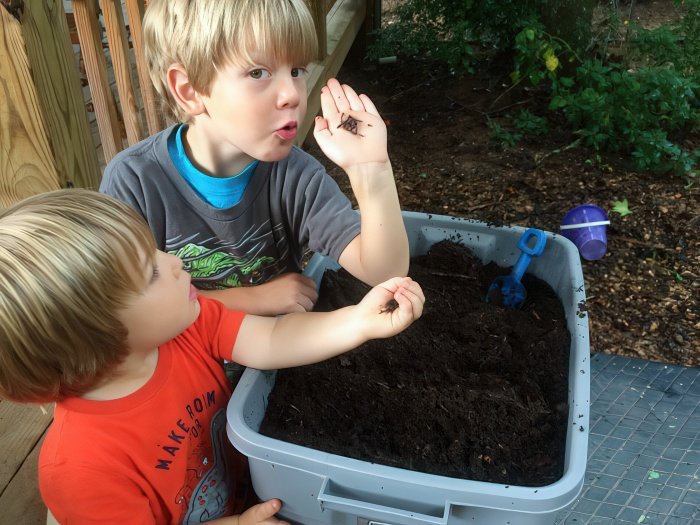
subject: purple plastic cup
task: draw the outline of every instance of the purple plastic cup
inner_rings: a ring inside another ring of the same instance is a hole
[[[573,242],[577,247],[581,256],[585,259],[591,261],[597,260],[603,257],[607,250],[607,242],[606,227],[610,222],[606,213],[602,208],[592,204],[586,204],[575,207],[564,216],[560,229],[562,235]]]

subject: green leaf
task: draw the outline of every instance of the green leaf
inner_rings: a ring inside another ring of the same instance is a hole
[[[623,217],[627,215],[633,213],[629,209],[628,201],[626,198],[621,201],[614,201],[612,211],[613,211],[619,214]]]
[[[567,104],[567,100],[563,97],[559,95],[555,95],[557,96],[553,97],[550,103],[549,108],[553,110],[559,109],[566,106]]]
[[[574,81],[572,78],[568,77],[562,77],[561,76],[560,81],[563,86],[568,88],[573,86],[574,85]]]

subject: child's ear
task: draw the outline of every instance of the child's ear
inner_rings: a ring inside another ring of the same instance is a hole
[[[180,64],[172,64],[167,71],[167,82],[171,93],[175,100],[179,105],[188,115],[193,116],[199,115],[205,111],[205,107],[200,95],[194,88],[190,82],[188,74]]]

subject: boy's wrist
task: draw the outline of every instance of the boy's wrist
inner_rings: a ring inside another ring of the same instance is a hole
[[[397,192],[392,168],[390,162],[384,163],[374,163],[358,164],[347,170],[346,171],[353,193],[360,204],[367,199],[376,199],[383,195],[388,191],[392,194]]]
[[[343,346],[347,346],[347,349],[355,348],[360,345],[371,339],[371,332],[366,313],[358,303],[344,308],[346,315],[345,319],[341,321],[342,329],[337,332],[344,340]]]
[[[344,170],[350,179],[366,177],[378,177],[388,175],[393,180],[393,171],[391,162],[388,160],[384,162],[370,162],[358,163],[351,165],[344,169]]]

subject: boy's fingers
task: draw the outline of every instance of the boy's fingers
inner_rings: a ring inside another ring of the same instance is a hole
[[[398,323],[405,328],[421,316],[421,302],[405,288],[400,288],[394,297],[399,306],[395,312],[398,319]]]
[[[376,107],[368,96],[361,94],[359,98],[365,110],[365,111],[378,117],[380,116],[378,111]]]
[[[421,287],[420,286],[417,282],[413,281],[412,280],[408,286],[408,289],[414,294],[422,301],[425,301],[425,297]]]
[[[407,309],[412,307],[412,303],[408,296],[404,292],[406,291],[400,287],[394,295],[394,299],[396,300],[399,305],[399,309]]]
[[[421,317],[424,305],[424,298],[423,298],[410,290],[406,290],[406,296],[410,301],[412,305],[413,311],[413,319],[415,320]]]
[[[336,114],[340,111],[336,105],[332,95],[328,87],[324,86],[321,90],[321,107],[323,116],[327,119]]]
[[[314,130],[315,132],[319,131],[328,130],[328,123],[326,119],[320,116],[315,117],[314,126]]]
[[[306,312],[311,311],[314,305],[314,301],[309,297],[305,295],[300,295],[296,301],[297,305],[301,308],[299,311]]]
[[[406,278],[402,277],[394,277],[383,282],[378,285],[393,294],[397,291],[400,284]]]
[[[316,117],[314,124],[314,136],[319,144],[320,145],[323,140],[328,139],[333,136],[332,135],[327,122],[324,118],[320,117]]]
[[[343,112],[347,112],[350,108],[350,104],[346,95],[344,89],[336,79],[332,78],[327,82],[328,89],[334,103],[338,111]]]
[[[257,522],[269,519],[273,517],[280,510],[281,506],[280,500],[276,499],[271,499],[257,505],[252,508],[255,521]]]
[[[423,307],[425,300],[422,290],[418,284],[409,278],[407,278],[400,286],[395,295],[395,298],[400,306],[404,306],[412,309],[413,319],[418,319],[422,314]]]
[[[326,86],[330,89],[336,89],[340,88],[340,82],[334,77],[330,77],[332,78],[329,78],[326,84]]]
[[[350,109],[354,111],[364,111],[365,108],[360,98],[354,90],[350,86],[343,84],[342,88],[348,101]]]

